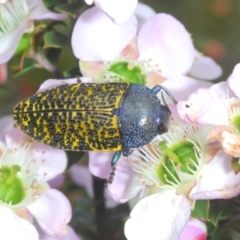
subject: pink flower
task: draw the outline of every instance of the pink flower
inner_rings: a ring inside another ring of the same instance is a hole
[[[44,5],[42,0],[21,0],[21,3],[17,0],[9,0],[4,3],[0,3],[0,12],[1,18],[0,23],[1,27],[0,34],[0,39],[1,43],[0,48],[0,64],[7,62],[11,58],[15,52],[17,48],[21,38],[24,32],[33,30],[33,20],[52,19],[57,20],[61,20],[67,17],[65,14],[58,14],[50,12]]]
[[[71,207],[69,202],[65,196],[59,191],[54,189],[50,189],[47,182],[63,172],[66,167],[67,161],[66,155],[64,151],[52,148],[37,142],[33,140],[18,129],[13,128],[4,136],[2,135],[0,146],[0,170],[1,174],[0,179],[0,185],[1,191],[0,198],[1,202],[0,207],[0,211],[1,235],[3,239],[8,239],[13,240],[17,239],[36,240],[40,239],[43,240],[60,238],[67,240],[75,240],[79,239],[76,235],[67,225],[71,217]],[[4,122],[0,121],[1,126],[4,126]]]
[[[190,213],[191,209],[186,198],[182,195],[176,195],[174,190],[154,194],[144,198],[139,202],[137,204],[132,211],[129,218],[125,224],[125,235],[128,240],[135,240],[133,239],[143,240],[147,239],[156,240],[162,239],[163,240],[178,240],[181,233],[189,220]]]
[[[135,9],[137,4],[137,0],[85,0],[86,3],[90,5],[94,2],[94,4],[112,19],[115,23],[120,24],[126,21],[131,16]]]
[[[200,53],[196,50],[195,51],[195,58],[192,66],[188,73],[189,76],[197,79],[208,80],[212,80],[217,78],[221,76],[222,74],[222,70],[220,66],[211,58]]]
[[[201,89],[194,93],[189,97],[188,101],[180,101],[178,104],[178,110],[181,117],[185,120],[192,123],[202,125],[211,125],[216,126],[208,135],[209,140],[214,141],[219,140],[225,152],[235,157],[240,157],[239,137],[240,125],[239,121],[240,117],[240,93],[238,89],[240,73],[240,64],[237,64],[231,76],[229,77],[228,82],[223,82],[215,85],[208,89]]]
[[[207,230],[206,225],[201,221],[193,218],[192,217],[183,231],[179,239],[180,240],[206,240],[207,238]]]
[[[211,143],[205,138],[212,127],[205,127],[199,128],[181,121],[176,115],[176,111],[171,106],[172,116],[170,127],[168,132],[158,136],[148,145],[135,150],[128,158],[121,158],[116,167],[113,183],[108,185],[109,192],[113,199],[120,202],[124,202],[134,198],[140,200],[133,209],[129,219],[126,224],[125,234],[128,239],[140,238],[148,233],[154,233],[152,239],[178,239],[187,225],[190,218],[190,210],[195,200],[202,199],[214,199],[231,198],[238,195],[240,191],[239,183],[240,179],[240,173],[235,174],[231,166],[230,156],[222,151],[220,145]],[[213,173],[217,175],[217,179],[212,178]],[[181,218],[177,215],[180,211]],[[166,209],[166,213],[161,209]],[[159,226],[156,231],[156,225]],[[141,230],[135,231],[136,228]]]
[[[7,65],[5,64],[0,64],[0,84],[5,82],[7,79]]]
[[[133,14],[127,21],[122,24],[116,25],[111,21],[97,8],[93,7],[82,14],[77,21],[73,31],[72,40],[72,46],[74,54],[80,61],[80,67],[83,75],[92,77],[94,81],[98,82],[111,81],[128,81],[135,83],[144,84],[151,87],[161,83],[167,79],[172,80],[177,78],[178,85],[183,86],[186,80],[191,86],[195,80],[184,76],[191,72],[192,75],[197,76],[201,79],[211,79],[221,74],[221,69],[208,59],[194,60],[197,55],[194,49],[190,35],[179,21],[170,15],[162,13],[156,14],[151,17],[143,15],[143,11],[136,11],[138,18],[148,19],[143,24],[138,31],[137,19]],[[211,70],[207,77],[203,75],[201,69],[206,66]],[[199,82],[194,85],[202,86],[208,83]]]

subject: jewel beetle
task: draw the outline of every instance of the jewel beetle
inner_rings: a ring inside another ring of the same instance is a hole
[[[171,113],[163,98],[162,104],[156,94],[163,89],[176,104],[176,101],[169,91],[163,87],[157,85],[151,89],[145,86],[126,82],[88,83],[83,83],[79,82],[75,84],[65,84],[38,93],[18,103],[13,110],[14,124],[27,134],[38,141],[56,148],[75,151],[115,151],[112,161],[112,166],[114,166],[121,154],[128,156],[131,148],[143,146],[149,143],[156,135],[165,133],[167,131],[169,119]]]

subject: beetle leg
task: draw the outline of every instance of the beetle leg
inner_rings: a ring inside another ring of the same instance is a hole
[[[151,91],[152,93],[156,95],[157,95],[158,91],[159,93],[162,88],[160,87],[162,86],[157,85],[155,86],[151,89]]]
[[[107,188],[108,186],[109,183],[110,185],[113,181],[115,173],[116,167],[117,166],[113,166],[111,171],[110,174],[110,175],[107,180],[104,186]]]
[[[110,175],[107,180],[105,184],[106,189],[109,183],[110,185],[113,181],[115,173],[116,168],[116,164],[120,157],[122,152],[122,150],[118,150],[120,151],[116,151],[112,158],[111,163],[112,171],[111,169]]]
[[[81,83],[82,82],[79,76],[80,75],[76,76],[77,80],[77,83]]]
[[[173,96],[168,90],[168,89],[163,86],[157,85],[151,89],[151,92],[156,95],[156,94],[162,90],[168,95],[175,104],[177,104],[177,102],[175,98]]]
[[[124,157],[128,157],[132,152],[133,151],[129,148],[124,148],[123,151],[123,155]]]
[[[121,151],[116,151],[112,158],[111,163],[112,168],[114,166],[115,166],[121,155],[122,151],[120,150]]]

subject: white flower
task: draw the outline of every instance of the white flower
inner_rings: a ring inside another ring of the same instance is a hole
[[[90,5],[94,2],[96,6],[108,15],[115,23],[119,24],[124,22],[131,16],[135,9],[138,1],[136,0],[85,0],[86,3]]]
[[[4,142],[0,142],[0,212],[1,234],[1,238],[6,239],[13,240],[17,239],[36,240],[52,239],[59,238],[67,240],[78,239],[77,235],[72,234],[67,225],[71,217],[71,207],[69,202],[66,198],[60,191],[49,188],[47,181],[53,178],[64,171],[67,163],[66,154],[61,150],[54,149],[34,141],[18,129],[14,128],[5,137]],[[69,238],[70,235],[74,237]]]
[[[113,199],[120,202],[124,202],[136,196],[141,199],[133,209],[127,224],[128,231],[125,232],[128,239],[140,238],[148,233],[155,233],[151,239],[178,239],[190,218],[190,210],[193,206],[194,201],[200,199],[212,199],[231,198],[238,195],[240,191],[239,182],[240,178],[240,174],[235,174],[231,166],[230,156],[224,153],[221,149],[220,144],[215,144],[209,143],[206,137],[211,128],[206,126],[201,128],[185,123],[178,118],[176,114],[176,110],[171,106],[172,115],[170,127],[168,132],[156,137],[151,143],[134,151],[128,158],[121,158],[116,167],[113,183],[108,185],[109,192]],[[181,218],[176,213],[183,211]],[[213,174],[219,177],[217,179],[213,178]],[[162,210],[158,211],[166,206],[166,211]],[[135,228],[141,229],[136,233]],[[157,224],[159,228],[157,232],[156,228]]]

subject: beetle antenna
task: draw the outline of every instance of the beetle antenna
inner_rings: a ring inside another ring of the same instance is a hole
[[[162,86],[161,87],[161,88],[171,99],[174,103],[175,104],[177,104],[178,103],[171,93],[170,93],[168,89]]]
[[[166,103],[165,98],[164,100],[163,92],[161,92],[161,96],[163,101],[165,105],[168,109],[170,113],[171,116],[171,111]]]
[[[166,102],[163,95],[163,92],[161,92],[161,96],[164,104],[167,106]]]
[[[168,89],[163,86],[157,85],[151,89],[151,92],[155,94],[156,94],[162,90],[169,96],[174,103],[175,104],[177,104],[177,102],[175,98],[173,96],[169,91]]]

